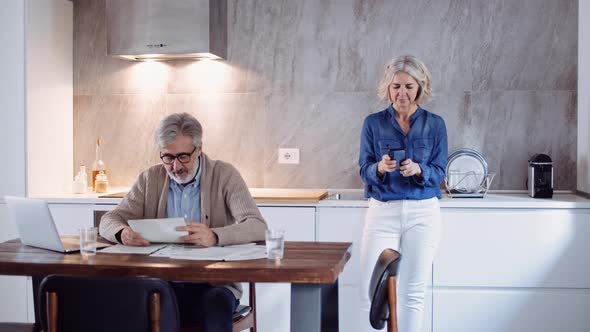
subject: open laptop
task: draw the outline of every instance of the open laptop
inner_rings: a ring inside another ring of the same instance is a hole
[[[79,237],[75,236],[70,236],[60,237],[48,206],[44,200],[25,198],[20,197],[4,196],[9,212],[17,227],[21,242],[25,245],[42,248],[64,253],[67,253],[80,251]],[[109,246],[109,244],[97,242],[97,248]]]

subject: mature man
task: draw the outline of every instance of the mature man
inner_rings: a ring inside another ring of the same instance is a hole
[[[188,113],[170,114],[162,120],[156,132],[156,142],[160,148],[160,157],[163,164],[152,166],[141,174],[127,195],[116,208],[103,216],[100,225],[100,235],[109,240],[131,246],[144,246],[150,243],[129,227],[127,220],[172,217],[181,217],[187,220],[185,227],[178,227],[177,230],[187,231],[188,235],[180,237],[180,240],[204,246],[227,245],[263,240],[266,224],[238,171],[231,165],[221,161],[209,159],[202,151],[202,127],[196,119]],[[178,300],[181,313],[181,325],[186,326],[200,325],[207,331],[232,331],[232,314],[238,304],[242,291],[239,284],[221,285],[214,285],[207,283],[172,282]]]

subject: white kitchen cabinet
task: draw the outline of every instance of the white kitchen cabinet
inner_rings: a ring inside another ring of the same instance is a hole
[[[3,48],[0,58],[2,65],[2,76],[0,80],[0,153],[7,161],[0,168],[0,195],[9,194],[21,196],[42,194],[69,189],[73,178],[73,74],[72,57],[73,5],[71,1],[63,0],[40,1],[34,0],[13,0],[2,2],[2,19],[0,23],[0,38]]]
[[[37,196],[62,191],[70,191],[73,179],[73,73],[73,2],[66,0],[25,0],[26,14],[26,43],[25,47],[26,57],[26,125],[27,161],[27,196]]]
[[[433,331],[438,332],[545,332],[565,331],[570,332],[588,332],[590,325],[590,316],[587,311],[590,306],[590,289],[551,289],[537,288],[505,289],[491,288],[466,289],[447,288],[434,290],[434,308]]]
[[[0,152],[6,162],[0,163],[0,240],[4,241],[17,236],[14,226],[8,218],[3,200],[4,195],[24,196],[47,188],[62,189],[64,182],[71,182],[72,172],[72,77],[72,47],[73,5],[71,1],[63,0],[42,1],[30,0],[14,0],[2,2],[2,19],[0,23],[0,36],[4,49],[0,56],[2,67],[0,82]],[[29,277],[1,276],[0,281],[0,322],[32,322],[32,289]]]
[[[32,293],[32,284],[29,277],[21,276],[0,276],[0,294],[3,294],[0,298],[0,322],[34,322],[34,316],[29,313],[33,307],[33,303],[32,298],[27,295]],[[0,243],[12,239],[18,238],[18,234],[14,223],[9,216],[6,205],[0,202]]]
[[[360,307],[360,285],[346,285],[339,284],[339,331],[344,332],[355,332],[374,331],[369,329],[370,323],[368,317],[361,314]],[[429,287],[425,294],[424,318],[421,332],[429,332],[433,331],[432,325],[433,309],[433,290]]]
[[[259,206],[259,210],[266,221],[269,228],[285,229],[285,241],[315,241],[315,218],[316,208],[314,207],[265,206]]]
[[[367,317],[362,316],[360,310],[360,249],[362,237],[362,232],[367,208],[346,208],[318,207],[317,222],[317,229],[318,241],[327,242],[352,242],[352,250],[350,258],[338,280],[339,284],[339,329],[343,332],[353,332],[362,331],[362,328],[368,324]]]
[[[590,209],[450,209],[443,209],[443,236],[439,252],[434,263],[434,309],[433,332],[484,331],[522,332],[533,331],[588,331],[590,320],[588,313],[590,306],[590,254],[587,240],[590,236]]]
[[[4,162],[0,163],[0,241],[7,241],[18,237],[15,225],[9,217],[6,205],[3,198],[4,195],[24,196],[26,192],[26,147],[25,130],[26,126],[25,105],[25,10],[24,1],[10,1],[2,4],[2,20],[0,20],[0,38],[5,49],[0,54],[0,62],[3,66],[0,79],[0,151]],[[27,304],[27,278],[18,276],[0,276],[0,322],[27,322]]]
[[[318,241],[327,242],[352,242],[352,251],[351,256],[342,273],[339,278],[340,285],[359,285],[360,281],[360,251],[364,221],[368,208],[357,208],[341,207],[337,208],[323,207],[319,207],[318,212],[317,225]]]
[[[11,195],[24,196],[25,192],[26,175],[25,104],[25,89],[24,38],[25,34],[24,27],[24,3],[20,1],[10,1],[2,4],[2,20],[0,20],[0,36],[4,49],[0,54],[0,63],[2,63],[2,73],[0,80],[0,152],[4,162],[0,163],[0,202],[3,202],[3,195]]]
[[[339,321],[339,331],[344,332],[358,332],[363,331],[363,327],[368,326],[368,318],[363,316],[360,311],[359,284],[343,284],[339,280],[338,299]]]
[[[457,209],[450,208],[442,210],[443,221],[441,245],[434,262],[434,286],[486,287],[545,287],[568,288],[590,288],[590,250],[588,250],[588,240],[590,236],[590,209]]]
[[[290,284],[286,283],[256,283],[257,332],[290,332]],[[315,241],[315,207],[259,206],[259,210],[265,219],[269,228],[277,228],[285,230],[285,241]],[[246,298],[246,293],[243,298]]]
[[[28,307],[30,304],[28,301],[27,292],[28,288],[32,288],[30,278],[18,276],[0,276],[0,292],[2,292],[2,298],[0,301],[0,322],[29,322],[28,311]],[[32,317],[32,321],[34,321],[34,314]]]
[[[369,326],[368,317],[363,317],[360,313],[360,250],[362,239],[363,227],[366,214],[368,209],[364,207],[318,207],[317,220],[317,237],[318,241],[334,242],[353,242],[351,257],[339,279],[339,330],[345,332],[358,332]],[[432,292],[430,287],[425,296],[425,306],[422,332],[428,332],[432,331]]]

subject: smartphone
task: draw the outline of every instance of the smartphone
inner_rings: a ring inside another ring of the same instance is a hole
[[[399,163],[404,160],[406,159],[406,151],[403,149],[389,149],[389,150],[388,154],[391,159],[395,160]]]

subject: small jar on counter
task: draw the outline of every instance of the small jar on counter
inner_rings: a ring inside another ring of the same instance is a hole
[[[96,193],[105,193],[107,192],[108,182],[106,174],[101,170],[96,176],[95,183],[96,189]]]

